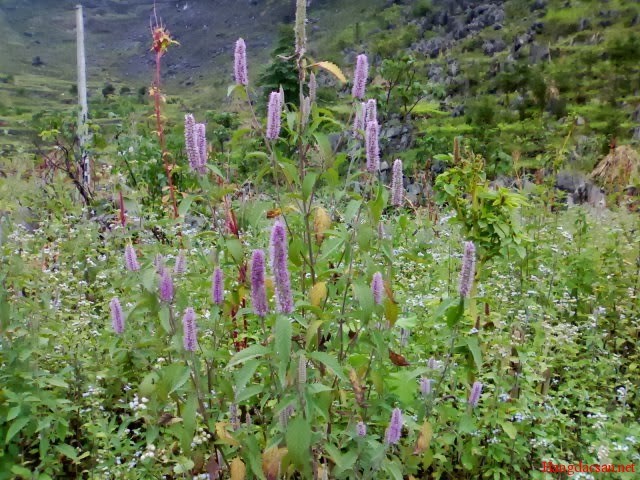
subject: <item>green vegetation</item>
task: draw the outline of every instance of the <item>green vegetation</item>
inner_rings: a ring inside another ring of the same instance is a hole
[[[542,463],[639,465],[640,265],[639,217],[633,210],[640,167],[634,147],[610,148],[631,141],[632,113],[636,107],[638,39],[628,18],[640,9],[633,2],[610,0],[599,40],[589,44],[575,23],[588,16],[595,34],[595,2],[549,2],[546,13],[531,9],[531,2],[512,0],[506,3],[502,30],[486,27],[433,60],[404,48],[446,32],[436,24],[419,39],[420,18],[439,13],[437,1],[395,4],[379,13],[353,1],[322,35],[333,35],[330,41],[309,44],[306,54],[296,53],[291,28],[282,28],[269,62],[249,64],[252,81],[245,85],[167,86],[158,91],[105,78],[91,86],[93,184],[84,186],[79,166],[72,82],[18,74],[0,81],[0,111],[10,122],[0,176],[0,479],[47,480],[70,478],[379,479],[546,479]],[[568,207],[553,185],[561,168],[590,172],[609,150],[613,198],[630,206]],[[482,52],[485,39],[525,35],[533,19],[546,22],[535,42],[554,42],[544,59],[529,62],[529,50],[511,61],[508,48],[489,57]],[[371,144],[353,127],[360,100],[376,99],[383,161],[403,160],[404,173],[386,182]],[[370,53],[365,99],[353,99],[343,50]],[[282,85],[285,102],[269,113],[266,99]],[[188,112],[205,125],[206,141],[198,142],[199,129],[184,121]],[[318,98],[308,100],[310,72],[318,77]],[[258,268],[255,250],[265,251],[266,269]],[[174,185],[178,205],[174,214],[169,186]],[[226,92],[224,105],[206,96]],[[610,473],[610,478],[633,478],[631,473]]]

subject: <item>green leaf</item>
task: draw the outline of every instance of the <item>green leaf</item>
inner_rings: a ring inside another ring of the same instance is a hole
[[[244,388],[239,392],[235,396],[235,402],[240,403],[262,392],[264,387],[261,383],[260,385],[254,385]]]
[[[169,307],[165,305],[165,306],[161,307],[158,313],[160,323],[162,327],[166,333],[171,334],[170,316],[170,312]]]
[[[312,192],[316,182],[317,178],[317,173],[308,173],[304,178],[302,186],[302,190],[303,200],[306,201],[308,200]]]
[[[478,371],[480,371],[482,366],[482,361],[481,350],[479,344],[478,337],[475,336],[467,338],[467,344],[472,355]]]
[[[226,242],[227,249],[234,260],[236,262],[239,264],[243,261],[243,251],[242,244],[240,240],[236,238],[229,238]]]
[[[289,318],[279,314],[276,319],[275,330],[275,342],[274,346],[278,369],[278,374],[283,388],[286,384],[286,374],[290,358],[291,344],[292,326]]]
[[[30,419],[29,417],[21,417],[12,423],[7,432],[5,440],[5,443],[9,443],[14,436],[19,432],[29,423]]]
[[[471,415],[466,414],[461,417],[459,424],[459,433],[471,433],[475,431],[476,427],[474,419]]]
[[[178,213],[180,217],[184,217],[189,210],[193,201],[194,197],[192,196],[187,196],[181,201],[179,206],[178,209]]]
[[[61,445],[55,445],[55,449],[57,450],[64,455],[69,458],[76,462],[78,458],[78,454],[75,448],[67,444],[63,444]]]
[[[21,410],[21,406],[19,404],[18,406],[12,407],[7,414],[7,416],[5,420],[8,422],[13,420],[14,419],[20,414]]]
[[[370,286],[360,283],[354,283],[352,287],[353,289],[355,298],[357,299],[359,303],[361,308],[363,321],[367,321],[370,319],[374,309],[374,301],[373,294],[371,290]]]
[[[184,405],[182,412],[183,421],[182,426],[181,445],[184,452],[189,452],[191,443],[196,430],[196,421],[197,399],[195,395],[189,395]]]
[[[304,468],[309,464],[311,437],[311,428],[307,420],[301,417],[296,417],[288,424],[286,434],[286,442],[289,454],[293,462],[300,468]]]
[[[515,440],[517,435],[517,429],[516,427],[513,423],[504,421],[499,423],[500,424],[507,435],[513,440]]]
[[[158,390],[162,395],[160,396],[167,396],[181,388],[187,381],[190,375],[190,370],[188,366],[177,364],[172,364],[163,368],[161,372],[161,378],[159,383]]]
[[[318,361],[322,363],[335,375],[341,380],[347,382],[347,378],[344,373],[342,368],[338,362],[337,359],[325,352],[315,351],[317,352],[311,352],[308,356],[310,359]]]
[[[268,348],[258,344],[256,344],[242,350],[234,355],[229,362],[227,368],[243,363],[250,359],[259,357],[264,355],[270,352]]]
[[[24,467],[17,465],[15,465],[11,467],[11,472],[16,475],[22,476],[26,479],[31,479],[32,477],[32,472],[28,469]]]
[[[235,374],[235,388],[236,392],[242,391],[246,386],[249,381],[253,376],[256,370],[260,363],[257,359],[252,361],[248,362]]]

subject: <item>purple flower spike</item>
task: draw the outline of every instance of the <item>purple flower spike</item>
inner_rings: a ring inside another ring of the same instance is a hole
[[[365,117],[366,105],[363,101],[358,105],[357,103],[355,106],[355,111],[353,127],[353,136],[361,138],[361,131],[365,129]]]
[[[476,250],[473,242],[465,242],[465,248],[459,282],[459,295],[465,298],[469,297],[473,285],[475,272],[475,256]]]
[[[224,278],[222,270],[218,266],[214,271],[212,283],[212,288],[211,292],[213,303],[220,305],[224,302]]]
[[[197,329],[195,319],[196,317],[193,308],[189,307],[185,311],[183,318],[183,343],[185,351],[194,352],[197,347]]]
[[[207,143],[206,136],[206,125],[203,123],[197,123],[194,127],[195,137],[197,144],[197,155],[195,159],[195,163],[192,168],[197,172],[201,174],[205,172],[206,168],[208,153]]]
[[[153,264],[156,269],[156,273],[159,275],[162,275],[162,273],[165,267],[164,262],[164,258],[162,254],[159,253],[155,256]]]
[[[391,200],[391,204],[394,206],[402,206],[404,197],[403,172],[403,167],[401,159],[395,159],[392,169]]]
[[[186,271],[186,253],[184,250],[180,250],[175,262],[174,269],[174,274],[179,275],[183,275]]]
[[[477,406],[480,399],[481,394],[483,386],[482,382],[477,381],[473,384],[471,392],[469,396],[468,402],[471,407],[474,408]]]
[[[356,61],[356,66],[354,74],[353,86],[352,91],[352,95],[354,98],[361,99],[364,97],[369,68],[367,56],[364,54],[359,54]]]
[[[423,377],[420,380],[420,390],[423,397],[428,397],[431,393],[432,387],[432,383],[431,379],[430,379]]]
[[[366,145],[367,171],[374,173],[378,172],[380,167],[379,137],[379,124],[375,121],[367,122],[366,133]]]
[[[140,270],[140,266],[138,262],[137,257],[135,250],[131,244],[128,244],[125,248],[125,265],[127,270],[132,271],[136,271]]]
[[[268,303],[266,295],[265,278],[265,263],[264,252],[261,250],[254,250],[252,254],[251,269],[251,293],[253,310],[255,314],[261,317],[265,317],[268,312]]]
[[[234,72],[236,84],[245,86],[248,85],[247,61],[246,54],[246,48],[245,41],[240,37],[236,42],[235,46],[234,65]]]
[[[187,114],[185,117],[185,124],[184,128],[185,132],[185,147],[189,163],[192,170],[196,170],[199,160],[199,149],[196,137],[195,126],[195,120],[193,114]]]
[[[173,281],[169,270],[165,268],[162,273],[160,277],[159,288],[159,295],[161,300],[170,304],[173,299],[174,294],[174,290]]]
[[[402,427],[403,423],[402,412],[399,408],[395,408],[392,413],[391,420],[386,432],[385,439],[385,443],[388,445],[392,445],[397,444],[400,439]]]
[[[267,129],[266,134],[267,138],[273,140],[279,137],[281,125],[281,116],[283,103],[281,93],[275,91],[271,92],[268,106],[267,125]]]
[[[274,225],[271,235],[270,248],[271,266],[274,277],[274,281],[276,293],[277,308],[280,313],[288,314],[294,311],[294,306],[290,283],[288,267],[288,248],[285,225],[281,220],[277,220]]]
[[[356,431],[358,436],[362,437],[366,436],[367,431],[367,427],[365,423],[363,421],[359,421],[356,425]]]
[[[380,272],[376,272],[373,276],[371,284],[371,288],[375,304],[379,306],[382,302],[383,296],[383,288],[384,288],[382,275]]]
[[[119,335],[124,332],[124,317],[122,309],[118,298],[113,298],[110,302],[111,315],[112,321],[112,327],[115,333]]]
[[[370,99],[365,103],[366,107],[365,122],[373,122],[373,121],[377,122],[377,104],[375,99]]]

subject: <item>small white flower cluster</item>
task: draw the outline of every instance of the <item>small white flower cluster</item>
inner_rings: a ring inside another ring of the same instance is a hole
[[[210,480],[210,475],[207,473],[201,473],[203,474],[199,474],[193,477],[193,480]]]
[[[530,443],[533,448],[538,448],[542,447],[545,448],[549,447],[553,445],[550,441],[545,438],[534,438],[530,440]]]
[[[204,428],[200,427],[199,426],[198,430],[191,443],[191,447],[193,448],[199,445],[203,444],[207,442],[211,439],[211,434],[205,431]]]
[[[610,453],[609,448],[605,445],[603,444],[598,447],[597,454],[598,461],[602,464],[610,463],[609,454]]]
[[[128,404],[130,409],[131,409],[135,412],[143,411],[147,409],[147,405],[146,404],[149,400],[145,397],[139,398],[137,394],[134,394],[134,397],[132,401]]]
[[[144,451],[140,457],[141,462],[142,461],[148,458],[154,458],[156,449],[155,445],[151,444],[148,444],[146,448],[145,453]]]

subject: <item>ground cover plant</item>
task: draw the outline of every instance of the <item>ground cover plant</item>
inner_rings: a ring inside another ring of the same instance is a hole
[[[369,82],[375,75],[366,53],[358,53],[349,80],[337,64],[311,58],[307,51],[305,0],[298,1],[292,46],[278,67],[297,80],[297,88],[273,88],[265,98],[251,86],[244,39],[234,43],[234,84],[228,90],[235,112],[225,115],[185,110],[183,131],[167,121],[159,75],[150,90],[154,114],[147,131],[121,133],[107,194],[94,187],[79,195],[78,172],[64,163],[47,164],[43,178],[16,175],[2,184],[3,207],[16,191],[27,209],[22,216],[1,216],[0,331],[0,478],[150,478],[361,478],[544,478],[543,461],[567,467],[577,464],[627,465],[638,464],[638,366],[640,242],[638,216],[622,211],[565,209],[544,183],[518,192],[490,184],[485,160],[466,139],[456,138],[448,151],[437,152],[449,168],[434,181],[434,194],[422,202],[408,200],[404,163],[393,155],[390,182],[382,181],[379,137],[385,116],[377,108],[396,101],[405,115],[428,93],[422,84],[406,83],[399,98],[370,98]],[[158,70],[174,46],[170,31],[156,22],[152,45]],[[339,109],[318,103],[319,87],[334,90]],[[401,78],[412,78],[400,65],[385,64]],[[633,478],[631,473],[609,473],[611,478]],[[595,473],[574,473],[575,478],[594,478]],[[58,128],[44,134],[60,139]],[[73,160],[72,138],[67,158]]]

